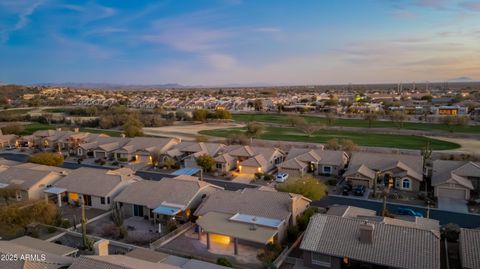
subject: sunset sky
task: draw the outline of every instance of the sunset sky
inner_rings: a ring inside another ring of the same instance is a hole
[[[0,0],[0,83],[95,82],[126,84],[150,84],[177,83],[185,85],[209,85],[265,83],[270,84],[323,84],[442,81],[463,77],[480,80],[480,1],[404,0],[353,0],[349,1],[305,0],[300,1],[234,0],[110,1]]]

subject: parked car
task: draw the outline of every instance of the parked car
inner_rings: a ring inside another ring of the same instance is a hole
[[[358,185],[354,187],[353,192],[355,196],[363,196],[366,190],[366,187],[363,185]]]
[[[342,194],[344,195],[348,195],[350,191],[351,191],[353,187],[352,184],[347,182],[348,183],[345,183],[342,187]]]
[[[286,173],[278,173],[276,176],[276,182],[281,183],[285,182],[288,177],[288,174]]]
[[[401,208],[397,208],[397,213],[398,215],[402,215],[418,217],[424,217],[422,213],[412,209],[408,208],[399,207]]]

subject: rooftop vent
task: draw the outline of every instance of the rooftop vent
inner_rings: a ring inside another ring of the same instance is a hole
[[[374,223],[369,223],[366,221],[361,224],[359,229],[360,231],[360,236],[359,238],[360,242],[365,243],[372,244],[373,242]]]

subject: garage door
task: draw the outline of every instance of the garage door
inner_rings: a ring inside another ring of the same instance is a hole
[[[442,188],[438,188],[438,191],[437,196],[440,197],[445,197],[457,199],[465,199],[465,190],[461,189],[456,189]]]
[[[254,174],[258,172],[259,172],[257,167],[246,166],[242,166],[242,168],[240,172],[243,173],[250,174]]]

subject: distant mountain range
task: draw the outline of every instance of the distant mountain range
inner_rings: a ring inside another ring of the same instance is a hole
[[[466,76],[460,76],[462,77],[452,78],[447,81],[449,82],[471,82],[475,81],[471,78]]]
[[[133,85],[135,84],[129,85],[123,84],[101,83],[37,83],[32,86],[38,86],[59,87],[82,88],[105,89],[127,89],[131,88],[140,89],[144,89],[157,88],[155,89],[164,88],[183,88],[187,87],[176,83],[161,84],[143,85]]]

